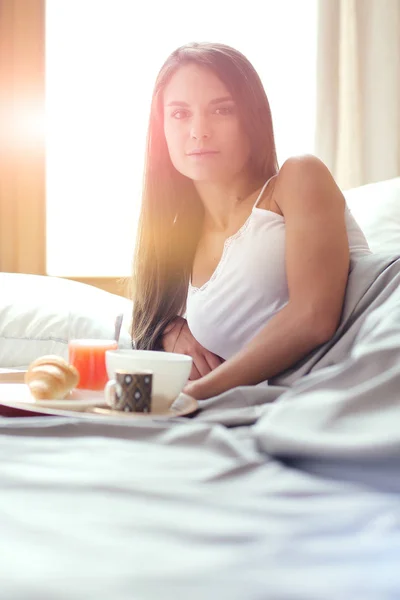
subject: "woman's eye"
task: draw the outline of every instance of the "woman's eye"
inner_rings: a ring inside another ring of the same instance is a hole
[[[232,114],[233,112],[233,108],[231,107],[221,107],[216,109],[216,113],[224,116],[227,115]]]
[[[178,120],[185,118],[186,115],[187,117],[187,111],[180,109],[178,110],[177,110],[172,113],[172,117]]]

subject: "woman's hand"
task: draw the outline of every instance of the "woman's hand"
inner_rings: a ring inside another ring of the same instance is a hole
[[[189,355],[193,360],[192,368],[189,379],[196,380],[206,375],[221,365],[224,361],[218,356],[207,350],[199,344],[192,334],[185,319],[181,317],[176,317],[173,321],[164,331],[162,338],[162,346],[165,351]]]
[[[207,375],[195,381],[191,381],[187,383],[183,390],[183,392],[198,400],[204,400],[218,395],[236,386],[232,377],[231,360],[228,360],[222,365]]]
[[[198,400],[203,400],[207,399],[213,395],[213,393],[204,388],[203,380],[201,379],[197,381],[188,382],[184,388],[182,392]]]

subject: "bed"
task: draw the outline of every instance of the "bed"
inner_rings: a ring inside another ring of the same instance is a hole
[[[137,421],[102,418],[0,418],[0,540],[0,596],[7,600],[159,599],[301,600],[394,599],[400,598],[400,233],[400,179],[359,188],[346,194],[349,206],[363,226],[375,254],[352,266],[341,325],[335,338],[267,385],[238,388],[202,403],[200,411],[189,418]],[[62,353],[71,323],[107,333],[82,299],[73,310],[86,314],[86,321],[69,307],[57,323],[63,334],[37,332],[39,342],[59,343],[58,352]],[[45,346],[33,346],[7,360],[5,328],[11,324],[4,318],[0,351],[2,368],[19,367]],[[106,297],[109,302],[130,313],[129,301]],[[126,331],[121,343],[130,343]],[[14,329],[14,346],[20,334]],[[36,342],[33,331],[28,341]]]

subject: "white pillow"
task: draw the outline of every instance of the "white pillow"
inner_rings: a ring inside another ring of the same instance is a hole
[[[132,311],[132,302],[125,298],[107,292],[89,285],[61,278],[26,274],[0,273],[0,367],[15,368],[25,367],[36,358],[45,354],[55,354],[68,358],[68,340],[76,338],[114,339],[114,317],[120,313],[124,314],[119,344],[123,348],[131,348],[131,342],[128,330]]]
[[[400,255],[400,177],[355,188],[344,192],[347,203],[351,211],[364,233],[373,252],[386,252]]]

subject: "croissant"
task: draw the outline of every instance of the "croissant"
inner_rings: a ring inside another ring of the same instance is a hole
[[[52,355],[47,356],[43,356],[33,361],[29,366],[25,376],[25,382],[28,386],[33,397],[38,400],[62,399],[79,383],[79,371],[60,356]]]

